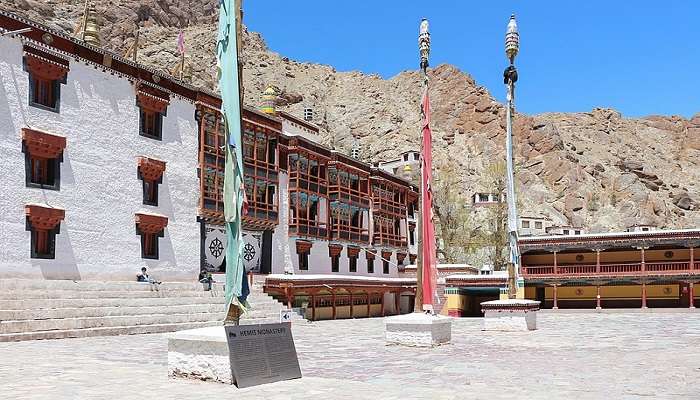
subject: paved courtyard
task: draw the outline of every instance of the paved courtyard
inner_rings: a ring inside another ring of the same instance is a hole
[[[539,331],[525,333],[486,333],[480,331],[481,319],[457,319],[453,324],[453,344],[430,350],[385,346],[383,342],[383,322],[381,318],[318,322],[294,326],[294,333],[304,378],[244,389],[222,384],[167,378],[167,342],[163,335],[148,335],[54,340],[0,344],[0,399],[361,399],[656,399],[700,399],[700,313],[673,313],[555,314],[544,313],[539,316]]]

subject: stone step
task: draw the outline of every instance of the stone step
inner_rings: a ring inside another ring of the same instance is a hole
[[[29,310],[67,308],[94,307],[132,307],[155,306],[168,306],[202,304],[217,304],[221,305],[225,304],[225,299],[222,295],[215,297],[170,297],[148,298],[93,298],[83,299],[79,298],[75,299],[37,299],[15,300],[0,300],[0,309],[5,310]]]
[[[0,342],[8,342],[29,340],[52,339],[74,338],[98,336],[107,336],[137,334],[161,333],[223,325],[221,321],[207,321],[201,322],[171,323],[147,325],[106,327],[70,330],[58,330],[0,334]]]
[[[35,290],[17,291],[10,291],[0,292],[0,300],[48,299],[80,299],[103,298],[156,298],[179,297],[201,297],[206,298],[219,297],[223,297],[223,292],[213,291],[192,291],[188,290],[166,291],[103,291],[91,290],[87,291],[77,290]]]
[[[70,290],[93,291],[152,291],[151,284],[133,281],[126,282],[120,281],[82,281],[60,280],[43,280],[21,279],[0,279],[0,292],[4,291],[19,290]],[[203,284],[196,282],[164,282],[158,286],[161,291],[176,290],[199,291],[203,291]],[[221,287],[223,291],[223,284]]]
[[[91,307],[69,308],[41,309],[9,310],[0,310],[0,321],[18,320],[40,320],[74,318],[97,317],[122,316],[176,314],[219,313],[224,311],[224,304],[191,304],[189,305],[151,306],[152,305],[132,307],[125,306],[109,307]],[[266,311],[262,309],[258,314]]]
[[[218,313],[165,314],[163,314],[96,317],[73,318],[38,320],[0,321],[0,334],[55,330],[70,330],[91,328],[166,324],[195,322],[222,321],[225,316],[225,312]]]

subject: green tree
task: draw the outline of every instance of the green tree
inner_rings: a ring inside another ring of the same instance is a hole
[[[460,191],[461,185],[459,172],[455,164],[445,164],[440,169],[433,184],[433,210],[435,214],[436,230],[442,240],[442,246],[438,251],[444,258],[447,263],[456,263],[465,262],[466,255],[472,251],[475,231],[467,204],[467,198]]]
[[[504,197],[506,186],[506,167],[505,162],[501,161],[488,166],[483,176],[483,185],[487,191],[498,195],[500,200],[498,203],[488,207],[486,211],[486,229],[480,232],[480,240],[482,247],[486,248],[487,254],[487,258],[495,270],[505,270],[506,266],[508,246],[509,246],[507,232],[507,204]]]

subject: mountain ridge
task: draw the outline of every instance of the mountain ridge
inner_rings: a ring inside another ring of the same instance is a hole
[[[532,115],[516,113],[514,126],[518,190],[523,214],[548,216],[555,224],[581,226],[592,232],[624,229],[635,224],[650,224],[665,228],[687,228],[700,226],[700,112],[691,117],[652,115],[639,118],[624,118],[617,110],[596,108],[588,112],[564,113],[555,111]],[[373,162],[395,157],[402,152],[419,148],[419,105],[422,77],[418,70],[403,71],[387,79],[357,71],[337,71],[330,65],[294,61],[270,50],[261,35],[245,29],[242,49],[245,103],[254,107],[260,105],[261,95],[267,84],[278,88],[278,108],[300,116],[306,107],[314,109],[314,121],[321,129],[323,144],[348,153],[355,144],[361,146],[364,160]],[[429,70],[436,171],[449,164],[460,172],[460,188],[464,197],[486,189],[482,177],[488,166],[505,158],[505,108],[468,74],[449,64],[441,64]],[[216,0],[113,0],[108,7],[98,5],[103,46],[120,54],[133,44],[135,21],[141,21],[141,42],[138,61],[168,73],[178,62],[174,41],[182,25],[188,50],[187,69],[193,84],[215,90]],[[82,12],[82,2],[63,0],[0,0],[1,7],[68,33],[72,32]]]

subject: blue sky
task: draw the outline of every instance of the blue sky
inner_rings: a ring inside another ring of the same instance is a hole
[[[521,36],[521,50],[516,62],[520,77],[517,90],[517,109],[530,114],[551,111],[588,111],[595,107],[614,107],[627,116],[658,114],[690,116],[700,111],[700,2],[688,0],[654,1],[645,0],[515,1],[465,1],[367,0],[363,1],[319,0],[288,1],[278,0],[244,0],[244,21],[252,30],[262,33],[271,49],[292,59],[332,65],[339,71],[359,70],[388,78],[402,71],[418,67],[417,33],[420,20],[423,16],[430,20],[432,44],[431,66],[450,63],[469,73],[499,100],[505,99],[502,72],[507,63],[503,48],[505,28],[510,14],[516,12]]]

